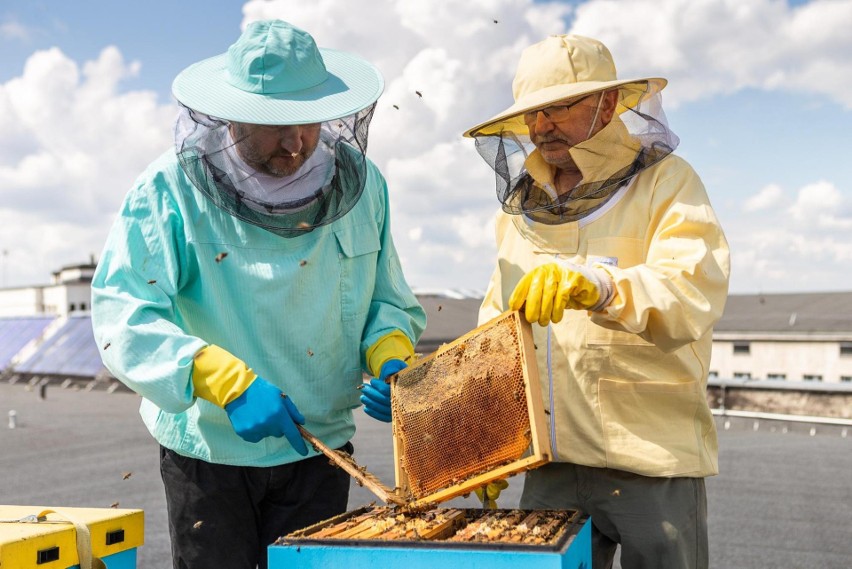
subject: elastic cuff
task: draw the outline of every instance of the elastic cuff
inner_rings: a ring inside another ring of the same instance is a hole
[[[209,345],[197,352],[194,356],[192,378],[195,396],[209,401],[220,407],[224,407],[242,394],[256,378],[257,376],[244,362],[227,351],[215,345]]]
[[[600,297],[598,302],[588,310],[595,312],[600,312],[610,305],[615,295],[615,289],[612,277],[601,265],[596,265],[590,268],[590,271],[598,281],[598,288],[600,292]]]

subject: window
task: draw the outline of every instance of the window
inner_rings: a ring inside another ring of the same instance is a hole
[[[749,372],[734,372],[733,377],[735,379],[751,379],[751,373]]]
[[[852,383],[852,376],[847,376],[843,375],[845,376],[840,376],[840,380],[841,382],[845,382]]]
[[[80,310],[86,310],[86,304],[85,302],[81,302],[80,305]]]
[[[733,354],[750,354],[750,342],[733,342]]]
[[[806,381],[816,381],[821,382],[823,379],[822,375],[818,374],[804,374],[803,376],[803,380]]]
[[[76,305],[73,303],[71,303],[69,307],[69,311],[72,312],[76,310]]]
[[[840,342],[840,346],[839,350],[840,356],[852,356],[852,342]]]
[[[770,380],[786,380],[786,374],[782,373],[770,373],[768,374],[767,375],[767,379]]]
[[[709,371],[708,376],[710,378],[718,378],[718,371]]]

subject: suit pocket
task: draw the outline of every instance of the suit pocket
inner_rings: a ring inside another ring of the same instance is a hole
[[[356,226],[342,227],[334,231],[339,247],[340,267],[341,313],[343,321],[350,321],[365,315],[368,311],[372,294],[365,294],[364,291],[371,291],[375,280],[378,254],[381,249],[377,224],[363,224]]]
[[[696,416],[700,400],[697,381],[679,383],[659,382],[630,382],[602,378],[599,382],[599,394],[603,432],[608,467],[631,471],[641,474],[669,476],[686,475],[699,469],[699,438],[696,432]]]

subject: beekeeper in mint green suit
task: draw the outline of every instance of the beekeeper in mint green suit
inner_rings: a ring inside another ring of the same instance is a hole
[[[128,193],[105,246],[92,284],[94,332],[106,367],[142,397],[141,416],[161,447],[161,470],[166,493],[175,568],[266,568],[266,546],[284,534],[346,510],[350,477],[306,445],[296,426],[301,424],[331,447],[352,451],[353,409],[358,406],[363,370],[381,378],[406,366],[425,324],[424,312],[404,279],[391,235],[387,185],[366,154],[368,126],[384,83],[376,68],[353,54],[317,48],[311,35],[281,20],[253,22],[225,54],[196,63],[179,74],[172,87],[181,108],[175,131],[176,148],[155,159]],[[380,419],[389,409],[389,399],[374,379],[366,411]]]
[[[701,181],[689,164],[673,153],[679,141],[669,128],[661,105],[662,78],[618,79],[610,51],[598,40],[574,35],[553,35],[523,50],[513,84],[514,103],[501,113],[465,132],[497,174],[497,195],[503,206],[496,219],[498,261],[479,313],[483,322],[508,309],[521,309],[534,328],[538,372],[548,414],[554,462],[526,474],[521,508],[577,508],[592,516],[593,568],[610,567],[618,544],[623,569],[708,567],[707,511],[704,478],[718,472],[716,430],[705,396],[713,326],[723,312],[729,280],[729,247]]]

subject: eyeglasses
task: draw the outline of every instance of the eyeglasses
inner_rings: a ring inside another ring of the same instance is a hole
[[[538,113],[542,113],[549,121],[554,123],[567,121],[570,117],[570,110],[588,97],[584,97],[565,105],[557,105],[531,111],[524,113],[523,118],[524,122],[528,124],[534,123],[537,119]]]

